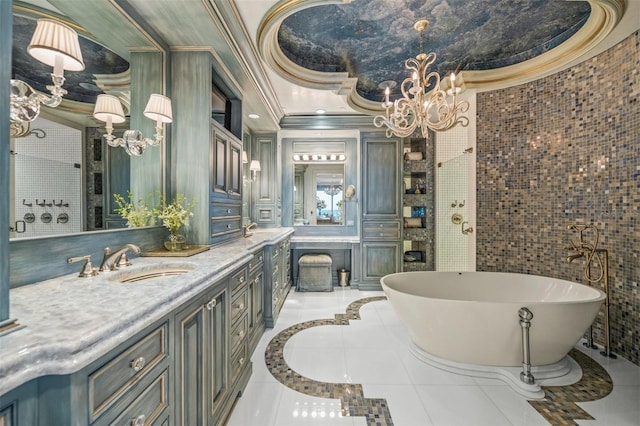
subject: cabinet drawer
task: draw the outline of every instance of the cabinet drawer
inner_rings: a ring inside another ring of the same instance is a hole
[[[232,383],[236,381],[242,371],[243,366],[250,360],[248,358],[247,345],[243,344],[236,353],[232,356],[231,363],[231,381]]]
[[[241,315],[247,311],[248,303],[248,291],[244,291],[236,295],[232,303],[231,309],[232,327],[236,322],[239,319]]]
[[[222,217],[241,216],[241,205],[237,204],[230,204],[212,203],[210,211],[213,218]]]
[[[168,397],[168,371],[164,369],[164,372],[147,387],[111,424],[122,425],[140,426],[153,424],[159,417],[168,405],[167,401]]]
[[[95,419],[121,396],[137,381],[167,356],[167,324],[164,324],[141,339],[112,360],[97,370],[88,377],[89,393],[89,406],[91,410],[91,418]]]
[[[231,351],[232,353],[242,344],[246,341],[246,339],[248,328],[248,320],[247,315],[243,315],[239,320],[232,330],[230,338]]]
[[[363,239],[373,239],[378,240],[383,239],[396,240],[400,239],[401,230],[399,222],[363,222]]]
[[[263,250],[258,252],[254,253],[254,257],[249,261],[249,270],[250,274],[253,274],[256,269],[260,269],[263,265],[264,261],[264,254]]]
[[[237,232],[241,230],[241,217],[237,216],[238,217],[226,218],[211,218],[211,232],[212,236],[222,235],[226,233]]]
[[[243,268],[234,274],[233,274],[230,280],[231,285],[232,293],[233,294],[242,289],[247,282],[247,268]]]

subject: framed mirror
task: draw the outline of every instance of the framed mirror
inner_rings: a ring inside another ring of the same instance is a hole
[[[92,112],[97,95],[106,92],[116,95],[122,102],[127,116],[133,90],[131,72],[134,62],[121,57],[113,51],[78,31],[85,67],[83,71],[65,73],[65,88],[68,92],[63,98],[62,104],[55,108],[41,108],[40,116],[30,124],[30,133],[10,140],[11,160],[10,219],[12,240],[127,227],[126,222],[115,212],[114,193],[127,198],[127,191],[132,190],[136,199],[144,199],[163,190],[163,178],[164,154],[161,147],[150,148],[142,157],[129,157],[121,147],[109,147],[101,136],[105,133],[103,123],[93,119]],[[12,78],[22,80],[42,93],[48,93],[45,86],[50,83],[51,69],[31,57],[26,51],[37,21],[44,13],[20,8],[13,16]],[[163,72],[145,74],[152,81],[143,83],[164,87]],[[121,125],[114,126],[116,135],[129,128],[139,128],[139,123],[129,123],[129,119]],[[146,135],[154,132],[141,129]]]
[[[359,151],[358,147],[359,131],[355,130],[325,131],[327,137],[306,137],[311,132],[303,130],[287,130],[282,140],[282,225],[295,227],[296,236],[303,238],[309,237],[334,238],[349,238],[358,235],[359,202],[355,194],[359,185]],[[348,191],[352,198],[346,197]]]
[[[340,164],[329,165],[325,164],[294,164],[294,226],[344,226],[344,166]]]

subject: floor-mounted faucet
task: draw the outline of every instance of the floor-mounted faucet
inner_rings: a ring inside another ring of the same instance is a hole
[[[610,293],[608,279],[608,251],[605,249],[598,249],[599,235],[599,231],[595,225],[572,224],[568,226],[568,230],[579,231],[579,238],[577,243],[570,239],[571,246],[566,249],[577,252],[574,254],[570,254],[566,259],[568,263],[583,257],[585,258],[584,277],[588,283],[597,283],[602,282],[604,290],[606,296],[604,306],[605,306],[604,327],[605,338],[604,349],[600,354],[610,358],[618,358],[611,352],[610,329]],[[585,346],[592,348],[597,348],[593,343],[593,336],[592,329],[590,326],[587,342]],[[594,235],[593,242],[587,242],[584,238],[584,233],[591,230]],[[595,266],[599,273],[596,277],[593,274],[592,266]]]

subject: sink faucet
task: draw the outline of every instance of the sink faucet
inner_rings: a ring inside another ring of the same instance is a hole
[[[102,262],[99,271],[112,271],[124,266],[130,266],[131,263],[127,257],[126,254],[129,250],[135,254],[139,255],[141,251],[139,247],[133,244],[127,244],[122,247],[114,252],[113,253],[109,247],[105,248]]]
[[[244,237],[248,237],[252,235],[251,231],[250,233],[250,229],[251,229],[258,226],[258,224],[254,222],[250,223],[252,224],[244,225],[243,228],[243,233]]]

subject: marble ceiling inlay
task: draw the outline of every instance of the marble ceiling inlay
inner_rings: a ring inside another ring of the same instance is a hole
[[[64,99],[93,104],[97,96],[103,92],[94,82],[94,74],[118,74],[125,71],[130,67],[128,62],[110,50],[86,38],[79,34],[79,41],[85,66],[85,70],[78,72],[64,72],[65,82],[63,86],[68,92]],[[36,90],[43,93],[49,93],[45,86],[51,83],[51,76],[52,68],[36,60],[28,54],[27,49],[36,25],[36,20],[20,16],[13,15],[12,78],[21,80],[27,83]]]
[[[438,57],[435,67],[441,76],[452,71],[473,70],[491,70],[527,61],[560,45],[577,32],[589,18],[591,7],[587,1],[541,0],[477,0],[469,1],[447,0],[358,0],[345,4],[330,4],[311,7],[297,12],[284,19],[278,31],[278,44],[285,56],[293,62],[309,70],[325,72],[345,72],[358,79],[356,90],[363,98],[377,102],[381,100],[380,82],[393,79],[399,84],[407,76],[403,61],[419,53],[419,36],[412,26],[417,20],[425,18],[431,23],[424,34],[424,51],[435,51]]]

